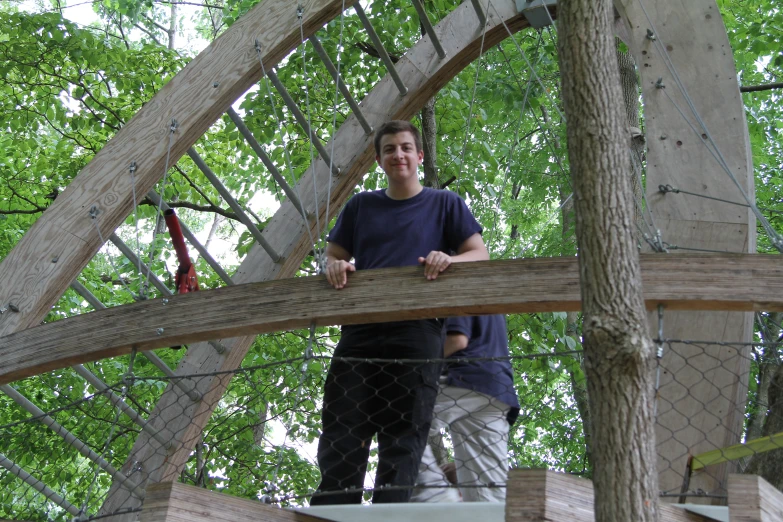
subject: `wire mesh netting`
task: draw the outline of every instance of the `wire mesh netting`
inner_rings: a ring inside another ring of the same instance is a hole
[[[590,477],[592,466],[589,435],[584,432],[590,421],[580,347],[559,340],[548,350],[532,339],[513,344],[510,357],[463,359],[457,365],[477,368],[491,360],[513,368],[513,390],[519,400],[519,412],[502,401],[448,379],[455,358],[422,360],[333,357],[332,330],[317,337],[313,354],[305,351],[307,333],[266,336],[267,353],[254,349],[245,361],[255,363],[232,372],[192,374],[174,379],[164,377],[139,353],[131,366],[127,357],[94,363],[89,370],[114,385],[98,393],[69,369],[15,382],[0,397],[6,423],[0,427],[0,518],[23,520],[68,520],[128,512],[133,516],[141,509],[146,481],[176,480],[221,492],[285,506],[404,497],[413,501],[503,500],[508,467],[542,467]],[[656,401],[658,420],[657,438],[660,476],[673,475],[678,487],[662,490],[664,496],[719,499],[726,496],[725,468],[771,476],[783,450],[783,381],[777,345],[764,344],[664,341],[659,366],[660,389]],[[747,402],[735,400],[743,385],[735,369],[749,366],[750,393]],[[738,428],[719,444],[713,436],[731,423],[731,408],[739,409]],[[229,383],[219,396],[208,393],[218,380]],[[175,361],[182,351],[161,350],[161,356]],[[322,483],[322,473],[337,478]],[[331,364],[339,369],[328,379]]]

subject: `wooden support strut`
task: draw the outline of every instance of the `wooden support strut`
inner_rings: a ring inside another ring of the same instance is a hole
[[[201,171],[237,215],[242,223],[247,227],[248,231],[259,244],[264,249],[274,262],[279,262],[281,257],[263,236],[261,232],[258,228],[247,215],[245,211],[194,149],[190,148],[187,153]]]
[[[161,292],[163,296],[169,296],[173,294],[158,277],[151,272],[151,268],[141,261],[141,259],[134,253],[130,247],[126,244],[113,232],[109,238],[109,239],[131,263],[134,267],[139,267],[142,273],[142,277],[148,277],[150,282]]]
[[[424,279],[421,267],[410,267],[360,271],[350,275],[348,287],[337,292],[320,276],[255,283],[193,293],[136,303],[66,319],[0,338],[0,384],[68,365],[129,353],[133,348],[144,350],[196,341],[300,328],[315,325],[352,324],[425,318],[510,312],[573,311],[581,309],[577,258],[538,258],[454,264],[434,282]],[[760,310],[783,311],[783,270],[777,256],[746,254],[666,256],[646,253],[641,259],[646,307],[653,309],[661,304],[670,310]]]
[[[130,490],[139,498],[144,498],[144,490],[132,484],[128,477],[119,472],[108,462],[101,456],[96,453],[86,444],[79,439],[36,406],[10,385],[0,385],[0,391],[2,391],[32,415],[37,420],[46,426],[63,439],[66,443],[74,448],[85,457],[97,464],[100,468],[107,472],[114,480],[126,486]]]
[[[0,453],[0,465],[14,475],[37,491],[47,499],[47,501],[56,504],[70,514],[76,516],[80,516],[81,510],[69,502],[50,488],[44,483],[30,474],[10,459]]]
[[[355,11],[368,34],[386,67],[388,73],[393,80],[399,91],[401,96],[405,96],[408,90],[398,72],[388,53],[384,47],[361,5],[358,1],[354,6]]]
[[[149,486],[140,517],[140,522],[177,522],[181,521],[198,522],[322,522],[324,519],[300,512],[262,504],[256,501],[207,490],[194,486],[173,482],[166,482]]]
[[[171,447],[171,441],[166,439],[156,430],[150,426],[148,422],[119,396],[110,389],[104,382],[82,365],[78,364],[73,366],[74,371],[87,381],[102,394],[116,407],[120,408],[128,417],[142,429],[146,431],[158,444],[165,448]]]
[[[729,521],[734,522],[783,522],[783,493],[761,477],[752,475],[728,474],[728,481]]]
[[[240,117],[232,107],[227,112],[229,117],[262,162],[270,172],[272,176],[292,203],[300,212],[305,219],[307,219],[307,213],[295,192],[287,182],[248,128]]]
[[[416,10],[425,33],[430,39],[436,52],[441,59],[445,58],[446,54],[438,38],[434,31],[428,16],[420,0],[411,0]]]
[[[306,134],[311,141],[320,156],[327,165],[329,165],[334,175],[339,175],[340,169],[333,162],[330,155],[325,149],[321,140],[313,131],[307,119],[288,92],[287,90],[274,71],[268,70],[267,76],[282,98],[284,102]]]
[[[506,489],[505,522],[548,521],[546,522],[595,522],[594,484],[588,479],[544,469],[513,469],[509,473]],[[706,517],[686,511],[683,507],[660,504],[659,522],[709,522]]]
[[[366,119],[362,112],[360,107],[351,94],[325,50],[316,35],[312,35],[309,40],[318,54],[327,70],[333,78],[338,88],[349,105],[357,119],[361,124],[367,135],[370,135],[373,131],[372,127]]]
[[[193,401],[199,400],[201,396],[189,380],[177,377],[174,371],[161,359],[153,351],[147,351],[142,354],[165,375]],[[106,306],[93,294],[76,280],[70,286],[90,303],[95,310],[105,310]],[[214,341],[209,341],[208,344],[214,348],[216,352],[220,354],[224,353],[226,349],[221,343]],[[168,297],[160,302],[165,305],[168,301]],[[163,447],[168,445],[162,442]],[[150,435],[154,437],[150,431]]]

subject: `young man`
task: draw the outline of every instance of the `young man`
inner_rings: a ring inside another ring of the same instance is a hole
[[[318,458],[322,479],[318,492],[344,492],[314,495],[310,505],[360,503],[373,435],[378,437],[378,464],[373,502],[405,502],[409,500],[425,445],[436,395],[439,365],[431,363],[398,363],[393,360],[423,360],[440,358],[442,353],[442,321],[435,319],[345,326],[326,380]],[[349,284],[348,273],[356,270],[417,265],[424,265],[424,277],[432,281],[452,263],[489,259],[481,235],[481,228],[459,196],[451,192],[423,188],[418,179],[418,166],[424,159],[419,131],[407,121],[390,121],[378,129],[374,140],[376,159],[388,178],[388,189],[359,193],[348,202],[328,237],[326,278],[337,291]],[[346,357],[377,360],[372,362],[342,360]],[[450,251],[458,252],[453,256],[446,255]]]
[[[505,485],[508,468],[507,446],[510,426],[516,420],[520,409],[513,383],[513,371],[509,360],[485,360],[491,358],[508,358],[508,344],[505,317],[501,315],[483,316],[450,318],[446,320],[446,338],[444,344],[444,356],[455,361],[448,363],[446,377],[442,378],[431,427],[433,431],[448,426],[453,441],[457,480],[463,501],[478,501],[501,502],[505,501],[505,488],[489,485]],[[432,450],[428,445],[424,454],[417,483],[429,487],[416,489],[412,498],[413,502],[451,502],[461,500],[455,490],[445,488],[450,482],[435,460]]]

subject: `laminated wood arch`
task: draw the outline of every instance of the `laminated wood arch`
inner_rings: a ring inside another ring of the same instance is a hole
[[[50,207],[0,266],[0,305],[12,304],[19,312],[0,315],[0,343],[11,340],[42,320],[48,310],[102,245],[88,212],[95,206],[99,212],[97,220],[106,238],[132,210],[128,165],[137,162],[136,191],[144,193],[162,176],[172,119],[177,121],[171,156],[172,165],[243,92],[260,79],[261,69],[253,42],[259,40],[266,68],[275,65],[299,43],[300,35],[295,6],[288,0],[264,0],[188,65],[117,134]],[[703,106],[716,105],[722,109],[705,113],[707,124],[719,131],[718,139],[731,147],[731,158],[749,189],[747,134],[734,73],[733,62],[714,0],[686,2],[658,2],[651,16],[665,29],[664,39],[675,42],[681,64],[700,63],[708,55],[710,66],[719,71],[720,79],[703,87],[696,72],[684,79]],[[409,92],[403,98],[387,75],[361,103],[363,113],[374,127],[391,118],[408,119],[450,79],[478,56],[482,40],[481,26],[469,2],[463,3],[435,27],[447,57],[440,60],[426,36],[396,64]],[[229,380],[215,377],[199,380],[200,401],[189,401],[177,387],[168,387],[150,418],[151,426],[169,431],[173,442],[171,449],[160,448],[142,431],[123,470],[139,469],[134,475],[140,484],[176,479]],[[333,159],[342,174],[333,178],[320,158],[300,180],[303,207],[325,219],[325,190],[318,191],[320,201],[314,201],[313,183],[322,188],[331,182],[330,210],[336,213],[373,161],[370,136],[366,136],[355,117],[350,116],[333,137],[335,148]],[[284,260],[276,263],[256,245],[233,277],[237,284],[292,277],[309,249],[307,226],[316,234],[314,217],[306,227],[294,206],[286,200],[262,233]],[[649,120],[654,113],[655,131],[679,124],[670,106],[650,104],[648,98],[656,94],[646,83],[662,63],[648,52],[644,40],[649,23],[639,8],[639,0],[617,1],[626,38],[640,65]],[[177,370],[180,374],[234,370],[239,366],[253,337],[237,337],[221,340],[227,350],[221,355],[206,343],[192,345]],[[488,49],[512,33],[528,26],[513,0],[492,0],[483,46]],[[312,0],[303,2],[303,28],[306,38],[339,14],[342,0]],[[669,175],[685,164],[695,173],[699,162],[704,161],[694,146],[688,160],[665,148],[667,144],[651,148],[648,161]],[[115,484],[102,511],[108,513],[138,505],[140,501]],[[706,47],[680,42],[695,31],[697,36],[723,45],[722,56],[709,55]],[[744,252],[753,241],[747,213],[730,222],[745,230],[744,241],[732,251]],[[705,223],[726,223],[726,216],[704,211],[699,220]],[[715,21],[706,25],[692,24],[695,18],[702,20],[714,8]],[[711,196],[727,196],[730,188],[719,182]],[[738,126],[722,126],[727,106]],[[175,417],[169,414],[177,403],[188,403]]]

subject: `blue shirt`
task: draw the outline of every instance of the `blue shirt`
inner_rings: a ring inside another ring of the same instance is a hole
[[[358,270],[418,265],[418,257],[425,257],[432,251],[456,251],[465,240],[482,230],[465,203],[455,192],[424,188],[419,194],[404,200],[395,200],[387,196],[384,190],[362,192],[353,196],[342,211],[328,237],[328,241],[338,244],[351,254]]]
[[[489,316],[453,317],[446,320],[445,330],[447,334],[454,333],[466,335],[469,343],[466,348],[453,354],[449,359],[454,359],[448,366],[448,385],[469,389],[489,395],[511,407],[508,416],[509,424],[513,424],[519,413],[519,403],[513,384],[513,371],[509,358],[505,315],[491,315]],[[494,358],[506,358],[499,360],[470,361],[471,358]]]

